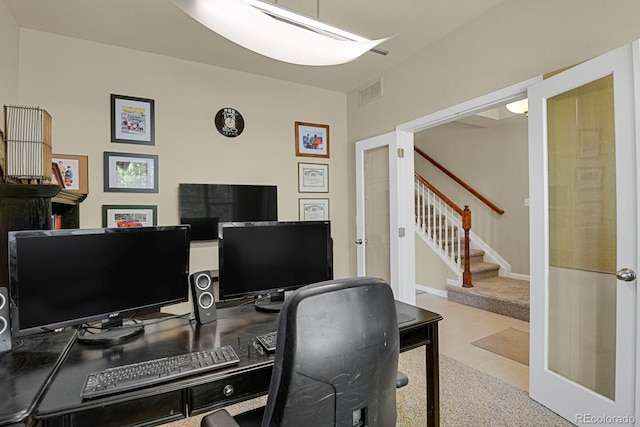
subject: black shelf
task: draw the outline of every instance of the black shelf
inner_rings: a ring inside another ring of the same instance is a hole
[[[28,230],[44,230],[51,229],[51,218],[53,214],[62,215],[63,221],[63,228],[79,228],[79,205],[88,195],[65,190],[61,186],[53,185],[0,184],[0,236],[1,240],[0,249],[0,286],[8,286],[7,235],[9,231]]]

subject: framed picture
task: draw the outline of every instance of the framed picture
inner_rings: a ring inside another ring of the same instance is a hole
[[[154,108],[154,100],[111,94],[111,142],[151,145],[155,145],[154,137],[155,133]]]
[[[329,158],[330,149],[329,132],[329,125],[316,124],[299,122],[295,122],[295,132],[296,156],[319,157]]]
[[[67,190],[83,194],[88,194],[88,157],[79,155],[52,154],[52,162],[57,165],[62,181],[61,185]]]
[[[104,152],[104,192],[111,192],[158,193],[158,155],[124,153],[108,152]]]
[[[579,155],[580,158],[600,158],[600,132],[596,130],[580,130]]]
[[[578,188],[581,190],[593,190],[601,188],[602,184],[602,168],[578,168],[578,178],[577,176]]]
[[[314,221],[329,220],[329,199],[311,199],[299,198],[299,219],[302,221]]]
[[[329,181],[328,178],[328,164],[298,163],[298,176],[299,192],[328,192]]]
[[[136,227],[153,226],[157,225],[157,206],[153,205],[102,205],[102,226],[112,228]]]
[[[62,178],[58,164],[56,162],[52,162],[52,167],[51,184],[61,186],[64,188],[64,181]]]

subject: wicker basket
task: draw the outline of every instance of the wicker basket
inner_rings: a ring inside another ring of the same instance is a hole
[[[47,111],[37,107],[15,106],[4,106],[6,152],[5,161],[5,176],[9,179],[39,179],[50,180],[52,173],[52,120],[50,115]]]

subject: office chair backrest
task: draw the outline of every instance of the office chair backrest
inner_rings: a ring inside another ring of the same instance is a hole
[[[391,288],[382,279],[368,278],[351,278],[318,283],[301,288],[288,297],[280,314],[275,362],[262,426],[371,426],[396,426],[396,384],[399,348],[399,337],[394,300]]]

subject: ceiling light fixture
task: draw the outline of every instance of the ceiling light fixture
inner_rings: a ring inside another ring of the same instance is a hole
[[[528,115],[528,99],[523,99],[506,105],[507,110],[515,114],[523,114]]]
[[[233,42],[262,55],[285,62],[301,65],[318,66],[338,65],[352,61],[371,50],[383,54],[388,53],[374,48],[389,38],[371,40],[275,5],[258,0],[170,0],[177,6],[190,16],[208,28]]]

